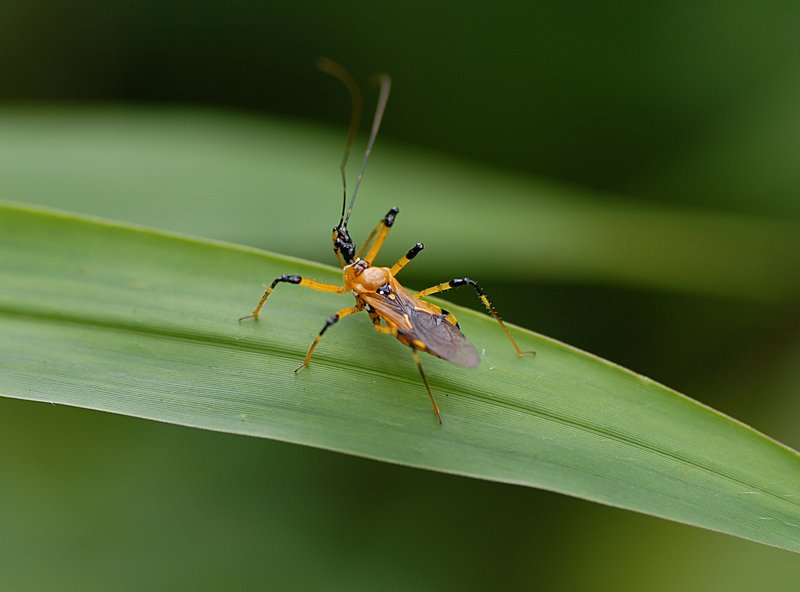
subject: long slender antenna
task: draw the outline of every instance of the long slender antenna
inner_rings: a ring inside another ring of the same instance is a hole
[[[347,227],[359,186],[360,186],[374,142],[378,133],[389,96],[391,88],[391,77],[386,74],[378,74],[377,76],[380,86],[380,92],[373,121],[372,128],[362,164],[359,174],[356,180],[350,202],[344,222],[344,226]]]
[[[351,99],[351,115],[347,142],[340,165],[340,171],[342,182],[343,195],[342,210],[339,223],[340,228],[345,223],[345,209],[347,201],[346,164],[359,127],[363,108],[363,98],[359,86],[348,70],[336,62],[326,57],[318,57],[315,64],[322,71],[340,80],[347,89]]]

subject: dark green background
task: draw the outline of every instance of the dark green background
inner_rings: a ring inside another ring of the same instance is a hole
[[[0,98],[5,104],[114,102],[207,107],[345,125],[347,106],[339,87],[312,68],[313,57],[326,54],[348,65],[363,80],[374,71],[390,72],[395,84],[381,139],[395,140],[534,175],[563,188],[589,189],[599,204],[615,195],[699,211],[719,211],[797,222],[800,214],[800,8],[797,2],[574,3],[264,3],[234,2],[0,2]],[[0,588],[37,590],[244,589],[442,590],[529,589],[699,590],[796,589],[800,568],[795,556],[743,541],[542,492],[427,473],[287,445],[0,399]],[[775,303],[621,287],[591,276],[575,283],[522,282],[494,277],[486,287],[505,317],[649,375],[798,447],[800,329],[798,300]],[[410,272],[405,281],[416,288],[459,274],[459,270],[428,268]],[[284,251],[266,238],[258,246]]]

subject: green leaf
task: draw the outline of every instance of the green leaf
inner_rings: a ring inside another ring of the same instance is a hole
[[[393,205],[401,207],[402,221],[393,232],[393,239],[405,249],[421,239],[426,243],[426,270],[493,278],[626,285],[769,302],[793,302],[800,294],[800,228],[796,220],[644,204],[629,199],[546,183],[539,179],[393,143],[382,137],[373,155],[353,223],[354,234],[363,234]],[[171,230],[274,249],[315,260],[330,260],[329,230],[340,211],[338,164],[346,132],[279,120],[204,111],[154,108],[144,110],[117,108],[7,108],[0,111],[0,196]]]
[[[284,284],[275,292],[259,322],[236,322],[257,302],[263,282],[283,273],[297,273],[323,281],[337,282],[339,270],[242,247],[163,234],[154,231],[14,205],[0,206],[0,393],[6,396],[78,406],[186,425],[288,441],[427,469],[543,488],[708,528],[800,552],[800,455],[748,427],[628,370],[523,329],[512,328],[523,348],[537,350],[535,358],[518,358],[494,320],[477,312],[451,307],[483,358],[479,369],[462,369],[427,355],[423,360],[444,417],[444,425],[437,425],[410,354],[398,341],[374,332],[365,318],[349,317],[326,334],[310,368],[296,375],[292,373],[327,316],[353,302],[349,296],[324,294]]]

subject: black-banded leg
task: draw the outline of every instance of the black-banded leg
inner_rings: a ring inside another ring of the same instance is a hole
[[[476,281],[470,278],[457,278],[448,282],[444,282],[430,288],[421,291],[416,294],[414,298],[419,298],[467,285],[472,286],[475,290],[483,304],[491,315],[499,324],[512,344],[516,351],[518,356],[527,355],[535,355],[534,351],[523,351],[517,343],[495,309],[486,296]]]
[[[460,326],[456,317],[448,310],[426,301],[426,304],[435,310],[439,314],[440,314],[445,321],[456,327],[460,329]]]
[[[410,347],[415,362],[419,371],[433,408],[435,414],[440,425],[443,423],[440,411],[434,397],[425,373],[422,366],[420,358],[418,354],[419,349],[425,350],[425,346],[421,342],[411,341],[407,339],[401,339],[401,341]],[[380,325],[380,317],[373,317],[373,327],[379,332],[388,334],[402,338],[403,336],[399,334],[397,327],[391,326],[385,326]]]
[[[322,328],[309,349],[302,364],[294,370],[295,373],[305,367],[309,366],[311,358],[315,350],[327,329],[343,318],[351,314],[361,311],[364,306],[356,306],[350,308],[342,309],[330,317]]]
[[[314,290],[331,293],[341,293],[347,290],[344,287],[315,281],[303,278],[298,275],[281,275],[272,282],[266,289],[258,304],[251,314],[239,318],[240,321],[250,318],[257,320],[261,310],[267,299],[278,283],[284,282],[298,285],[310,288]]]
[[[377,256],[394,223],[396,216],[399,212],[399,208],[393,206],[386,215],[374,228],[357,253],[356,257],[361,259],[361,254],[369,247],[367,254],[362,258],[371,264]],[[370,245],[374,238],[375,240],[374,244]]]
[[[391,271],[392,275],[396,275],[412,260],[424,249],[424,243],[416,243],[406,254],[391,267]]]
[[[445,320],[455,327],[460,329],[460,326],[456,317],[451,312],[446,309],[440,307],[429,302],[425,303],[437,310],[442,316]]]

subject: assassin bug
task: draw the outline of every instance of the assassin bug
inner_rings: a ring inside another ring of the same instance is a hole
[[[358,251],[349,234],[348,225],[359,186],[381,123],[390,92],[391,80],[387,74],[379,75],[380,91],[371,131],[360,170],[348,204],[345,168],[359,126],[363,101],[359,87],[349,72],[340,65],[326,58],[321,58],[317,64],[322,71],[340,80],[346,87],[351,97],[352,109],[347,141],[340,167],[343,192],[342,209],[339,222],[332,230],[333,250],[343,270],[343,286],[314,281],[297,275],[280,275],[269,285],[252,313],[238,320],[257,319],[268,297],[279,283],[295,284],[323,292],[336,293],[352,292],[355,298],[355,306],[340,310],[328,319],[316,337],[297,371],[309,365],[313,354],[326,331],[344,317],[366,309],[375,330],[391,335],[410,348],[438,421],[442,423],[441,414],[422,366],[418,351],[427,352],[463,367],[478,367],[480,359],[477,352],[461,331],[455,316],[448,311],[421,299],[426,296],[463,286],[471,286],[493,318],[498,322],[519,356],[535,353],[522,351],[477,282],[469,278],[457,278],[412,294],[400,285],[395,276],[424,249],[424,244],[417,243],[391,267],[376,267],[373,263],[393,225],[400,209],[393,207],[377,224]]]

